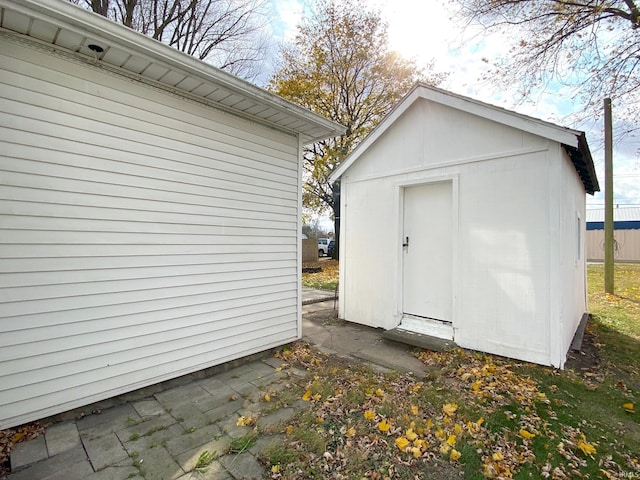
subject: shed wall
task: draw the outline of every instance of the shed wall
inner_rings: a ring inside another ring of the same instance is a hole
[[[298,138],[222,112],[154,86],[58,55],[47,49],[27,47],[3,36],[0,40],[0,427],[5,428],[287,343],[299,336],[299,175]]]
[[[550,210],[558,201],[557,190],[551,190],[551,164],[557,161],[557,143],[445,106],[421,100],[413,104],[342,176],[342,222],[340,315],[347,320],[387,329],[397,327],[402,317],[401,190],[403,186],[447,179],[454,180],[455,226],[453,273],[453,323],[456,341],[460,346],[550,365],[550,319],[558,315],[557,304],[552,304],[549,292],[549,277],[557,273],[550,270],[551,243],[549,234]]]
[[[552,178],[556,183],[560,200],[559,207],[551,210],[552,216],[549,231],[557,237],[552,240],[552,245],[558,246],[556,256],[550,258],[551,266],[557,268],[557,274],[551,277],[552,282],[550,286],[552,299],[558,306],[557,317],[552,310],[550,316],[552,331],[550,342],[552,349],[552,362],[554,366],[562,367],[566,359],[566,354],[583,315],[587,310],[586,285],[585,235],[586,198],[583,185],[572,164],[568,154],[557,144],[559,161],[553,162],[552,167],[558,173],[553,173]]]

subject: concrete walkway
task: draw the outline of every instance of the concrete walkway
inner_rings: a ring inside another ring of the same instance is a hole
[[[218,373],[203,372],[173,380],[60,416],[61,421],[47,428],[46,434],[28,442],[19,443],[12,452],[10,480],[143,480],[238,480],[268,478],[268,473],[258,460],[259,455],[272,443],[281,441],[281,431],[300,409],[309,408],[306,402],[299,401],[287,407],[272,411],[272,404],[264,401],[264,394],[285,389],[307,373],[293,368],[281,369],[281,361],[269,355],[261,355]],[[303,339],[323,350],[368,361],[377,367],[412,372],[418,376],[425,375],[424,365],[410,355],[409,347],[382,338],[382,331],[337,320],[332,293],[303,289]],[[238,425],[239,417],[254,418],[260,434],[257,442],[246,451],[229,453],[232,444],[252,432],[255,426]],[[196,469],[198,460],[205,451],[216,458],[206,468]]]

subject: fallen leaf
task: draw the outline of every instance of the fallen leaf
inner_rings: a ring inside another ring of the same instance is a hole
[[[450,458],[452,461],[456,461],[461,457],[461,453],[455,449],[452,449],[452,450],[450,454]]]
[[[238,418],[237,423],[236,421],[237,426],[248,426],[252,425],[255,421],[255,418],[248,416],[249,417],[242,416]]]
[[[368,410],[364,412],[364,418],[368,420],[371,420],[375,418],[376,414],[374,411]]]
[[[623,408],[626,412],[630,413],[634,413],[634,404],[630,402],[623,404]]]
[[[404,437],[397,437],[395,441],[396,446],[400,449],[400,450],[405,451],[406,448],[410,443],[408,439]]]
[[[586,437],[583,435],[581,435],[581,439],[578,441],[577,445],[580,450],[586,455],[591,456],[596,453],[596,448],[590,443],[586,441]]]
[[[449,436],[447,439],[446,443],[451,446],[454,446],[456,442],[456,435],[449,435]]]
[[[530,432],[525,429],[521,428],[519,431],[519,434],[522,438],[527,439],[532,439],[536,435]]]
[[[446,404],[443,406],[443,410],[446,415],[451,416],[455,413],[458,407],[458,405],[456,404]]]
[[[308,390],[303,394],[302,399],[304,401],[310,401],[312,393],[311,390]]]
[[[356,435],[356,431],[354,427],[351,427],[346,431],[345,436],[350,437],[352,437]]]
[[[378,425],[378,429],[382,432],[388,432],[390,428],[390,423],[385,419],[383,419]]]

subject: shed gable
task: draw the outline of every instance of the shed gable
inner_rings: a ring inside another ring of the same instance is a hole
[[[548,139],[445,105],[422,98],[419,98],[408,107],[367,149],[364,161],[355,160],[344,175],[352,179],[390,175],[418,169],[433,168],[544,150],[548,149]]]

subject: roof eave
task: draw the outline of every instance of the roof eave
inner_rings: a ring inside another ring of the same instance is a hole
[[[300,133],[303,138],[303,143],[310,143],[342,134],[346,130],[343,126],[283,99],[249,82],[188,55],[147,36],[66,1],[50,0],[45,2],[34,0],[0,0],[0,7],[11,9],[46,21],[52,19],[79,33],[97,37],[125,50],[130,51],[194,77],[211,81],[222,87],[266,106],[286,113],[311,125],[305,130],[313,133],[306,134],[300,129],[294,129],[295,133]]]

